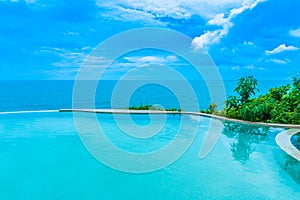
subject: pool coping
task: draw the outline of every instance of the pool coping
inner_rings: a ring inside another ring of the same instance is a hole
[[[138,110],[118,109],[60,109],[59,112],[88,112],[93,113],[114,114],[181,114],[194,115],[199,116],[208,117],[225,121],[236,122],[244,124],[247,124],[261,126],[275,127],[280,128],[285,128],[289,129],[291,128],[300,129],[300,125],[288,124],[265,123],[263,122],[253,122],[235,119],[209,114],[197,112],[181,111],[169,111],[149,110]]]
[[[4,112],[0,112],[0,115],[15,114],[19,114],[34,113],[47,113],[56,112],[60,112],[60,110],[30,110],[26,111],[14,111]]]
[[[300,133],[300,129],[289,129],[284,131],[283,131],[276,135],[275,139],[277,144],[283,150],[288,154],[299,161],[300,161],[300,151],[292,144],[291,139],[293,135]]]

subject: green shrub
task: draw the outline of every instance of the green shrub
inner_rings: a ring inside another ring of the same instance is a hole
[[[221,111],[218,111],[216,106],[213,102],[205,111],[201,110],[200,112],[204,112],[210,114],[215,114],[225,116],[229,118],[239,119],[256,122],[284,123],[295,124],[300,124],[300,76],[293,78],[293,84],[287,84],[281,87],[271,88],[267,94],[259,96],[255,98],[251,98],[251,95],[255,95],[255,91],[260,91],[256,88],[257,84],[257,80],[252,76],[247,76],[239,79],[237,88],[234,90],[239,95],[235,96],[231,96],[226,100],[225,105],[225,109]]]

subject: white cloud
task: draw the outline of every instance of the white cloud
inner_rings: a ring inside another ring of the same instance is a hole
[[[253,42],[249,41],[244,41],[244,43],[242,44],[250,46],[255,46],[255,44]]]
[[[177,19],[185,19],[190,18],[192,13],[186,8],[182,4],[183,1],[179,1],[171,0],[167,1],[155,0],[121,0],[120,2],[127,7],[129,7],[136,10],[140,10],[149,13],[151,13],[157,17],[163,17],[168,16]]]
[[[199,15],[205,19],[209,19],[214,18],[217,14],[226,12],[233,8],[246,6],[255,0],[168,0],[164,1],[160,0],[123,0],[111,1],[97,0],[96,4],[100,7],[107,10],[100,14],[105,17],[112,18],[119,20],[134,21],[138,20],[142,20],[146,23],[154,23],[160,20],[158,18],[169,17],[176,19],[189,19],[193,15]],[[221,15],[219,19],[222,19]]]
[[[222,25],[226,23],[227,23],[227,19],[225,18],[224,17],[224,13],[220,13],[222,14],[217,14],[214,18],[208,21],[208,24],[213,25]]]
[[[84,51],[87,50],[92,50],[94,48],[87,46],[83,47],[80,49]]]
[[[38,1],[36,0],[26,0],[24,1],[28,4],[36,3]]]
[[[247,66],[246,65],[246,69],[251,69],[251,70],[255,69],[255,66],[251,65]]]
[[[178,61],[178,58],[176,56],[170,55],[172,56],[165,56],[167,57],[161,56],[147,56],[137,57],[139,56],[125,57],[124,59],[130,62],[140,64],[138,65],[145,64],[149,64],[149,63],[153,64],[157,64],[170,63]]]
[[[231,69],[235,71],[241,70],[240,69],[240,67],[238,66],[233,66]]]
[[[78,32],[74,32],[68,31],[70,32],[64,32],[60,33],[63,35],[70,36],[79,36],[79,33]]]
[[[283,65],[287,64],[287,60],[271,59],[265,61],[268,62],[272,62],[276,64],[283,64]]]
[[[75,67],[79,68],[83,63],[90,50],[91,49],[84,49],[86,50],[79,49],[69,50],[60,48],[46,47],[42,47],[42,49],[38,52],[34,52],[37,54],[43,53],[50,54],[57,56],[60,59],[59,62],[52,63],[52,66],[56,67],[65,68],[71,68]]]
[[[192,44],[195,48],[196,49],[201,49],[206,50],[208,49],[210,45],[217,44],[221,41],[220,40],[228,34],[230,28],[234,26],[233,22],[232,24],[232,19],[234,18],[245,11],[250,9],[250,10],[257,6],[260,3],[266,1],[264,0],[244,0],[241,7],[232,9],[230,10],[230,14],[226,18],[224,13],[218,14],[212,19],[208,21],[209,26],[210,25],[214,25],[221,26],[221,28],[213,31],[208,31],[198,37],[195,37],[192,43]]]
[[[172,56],[167,56],[166,59],[167,61],[174,62],[178,61],[178,60],[177,56],[171,55]]]
[[[261,71],[266,69],[262,67],[258,67],[253,65],[249,65],[245,67],[246,69],[251,70],[261,70]]]
[[[143,63],[161,63],[165,61],[165,59],[161,57],[151,56],[147,56],[139,58],[139,61]]]
[[[280,45],[274,49],[270,51],[268,50],[266,50],[266,53],[267,55],[280,53],[286,51],[293,51],[298,50],[300,49],[294,46],[287,46],[284,44],[282,44]]]
[[[165,22],[161,22],[155,19],[155,15],[153,13],[149,13],[142,10],[137,10],[133,8],[125,8],[121,6],[112,5],[110,5],[114,3],[110,3],[106,5],[105,6],[105,7],[109,7],[113,10],[108,13],[101,13],[101,16],[105,18],[111,18],[115,20],[124,21],[141,21],[145,23],[145,24],[158,25],[166,25],[166,23]]]
[[[160,19],[167,17],[184,20],[190,18],[194,15],[198,15],[207,20],[209,25],[221,26],[221,28],[217,30],[211,31],[208,30],[198,37],[195,37],[193,41],[193,46],[199,48],[206,48],[213,44],[219,43],[221,39],[227,35],[230,28],[233,26],[232,19],[246,10],[252,9],[262,2],[267,0],[187,0],[169,0],[165,1],[157,0],[125,0],[109,1],[97,0],[96,3],[98,7],[104,8],[104,11],[101,12],[101,16],[107,18],[111,18],[115,20],[128,21],[138,21],[146,24],[166,26],[169,23]],[[226,14],[230,11],[228,15]]]
[[[0,0],[0,2],[6,2],[4,1],[15,2],[24,2],[24,1],[20,0]],[[25,4],[26,3],[29,4],[37,3],[36,2],[38,1],[36,0],[25,0]]]
[[[201,35],[201,36],[193,38],[192,44],[195,48],[196,49],[201,49],[206,50],[209,45],[220,43],[221,38],[223,38],[228,32],[228,28],[219,30],[212,31],[208,31]]]
[[[57,61],[52,63],[53,69],[47,70],[41,72],[50,76],[55,77],[55,79],[74,79],[76,73],[80,71],[80,79],[87,80],[91,80],[95,79],[98,74],[99,70],[107,67],[112,61],[102,56],[89,55],[91,47],[76,48],[72,50],[61,48],[46,47],[42,47],[42,49],[35,54],[51,54],[57,57],[58,59]]]
[[[68,71],[71,74],[78,71],[80,69],[80,72],[85,73],[82,77],[89,79],[97,72],[105,67],[110,66],[106,69],[111,72],[109,73],[124,72],[135,67],[143,67],[148,66],[152,64],[178,64],[178,57],[174,55],[156,56],[132,56],[124,57],[125,62],[114,62],[102,56],[94,56],[89,54],[92,48],[88,47],[77,48],[72,50],[54,47],[44,47],[38,52],[34,52],[37,54],[50,54],[54,55],[60,59],[51,65],[56,68],[52,71],[55,71],[60,74],[64,71],[64,75],[66,75]],[[79,68],[84,64],[85,68]]]
[[[299,29],[293,30],[290,31],[290,35],[294,37],[299,37],[300,39],[300,27]]]

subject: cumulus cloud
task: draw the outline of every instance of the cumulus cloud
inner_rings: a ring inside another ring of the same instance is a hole
[[[97,6],[102,8],[105,10],[100,14],[104,17],[116,20],[127,21],[140,21],[147,24],[158,25],[166,25],[169,23],[160,19],[171,18],[178,20],[185,20],[189,19],[194,15],[200,16],[208,21],[207,25],[220,26],[220,28],[212,31],[208,30],[198,37],[195,37],[192,44],[197,49],[203,49],[207,48],[211,45],[219,43],[221,39],[227,35],[230,28],[233,26],[232,19],[247,10],[252,9],[265,0],[213,0],[215,1],[207,0],[188,0],[190,1],[182,0],[170,0],[166,1],[156,0],[127,0],[109,1],[97,0]],[[230,9],[229,16],[227,13]]]
[[[222,25],[226,23],[227,23],[227,19],[225,18],[224,17],[224,13],[220,14],[218,14],[212,19],[208,21],[208,24],[213,25]]]
[[[157,0],[123,0],[113,1],[97,0],[96,5],[102,8],[110,8],[103,13],[101,13],[102,16],[109,17],[113,17],[114,19],[130,21],[142,20],[147,23],[154,23],[161,18],[167,17],[175,19],[188,19],[194,15],[198,15],[206,19],[210,19],[219,13],[227,12],[230,8],[239,7],[246,5],[253,0],[198,0],[169,0],[165,1]],[[131,13],[135,13],[135,15],[131,15]]]
[[[268,50],[266,50],[266,53],[267,55],[276,54],[286,51],[293,51],[298,50],[300,49],[294,46],[286,46],[286,44],[282,44],[280,45],[274,49],[270,51]]]
[[[253,1],[249,0],[245,0],[247,1],[244,1],[241,7],[237,8],[231,9],[230,13],[226,18],[224,13],[218,14],[212,19],[208,21],[208,24],[211,25],[221,26],[221,28],[216,30],[211,31],[207,31],[203,34],[198,37],[195,37],[192,43],[192,44],[195,48],[196,49],[201,49],[206,50],[208,49],[210,45],[217,44],[221,41],[220,40],[228,34],[230,28],[234,26],[233,22],[232,24],[232,19],[234,18],[245,11],[250,9],[250,10],[257,6],[260,3],[266,1],[264,0],[257,0]]]
[[[299,37],[300,39],[300,27],[299,29],[293,30],[290,31],[290,35],[294,37]]]
[[[187,9],[181,6],[181,1],[169,1],[147,0],[130,0],[108,1],[98,0],[96,4],[100,7],[105,8],[110,8],[107,12],[100,13],[103,17],[112,18],[115,20],[126,21],[141,21],[147,24],[160,25],[165,25],[166,23],[159,20],[158,18],[169,17],[176,19],[186,19],[190,18],[192,13]]]

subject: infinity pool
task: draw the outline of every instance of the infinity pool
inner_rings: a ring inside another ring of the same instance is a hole
[[[226,122],[221,135],[212,151],[203,159],[199,159],[199,151],[208,130],[209,124],[212,119],[208,118],[185,115],[168,115],[161,131],[157,134],[144,140],[131,138],[125,135],[117,126],[112,114],[98,114],[97,119],[105,132],[107,138],[119,148],[123,150],[138,153],[154,152],[162,148],[173,140],[183,141],[190,139],[192,131],[196,125],[198,129],[192,144],[184,154],[176,161],[167,167],[153,172],[136,174],[122,172],[111,168],[103,164],[91,155],[82,142],[76,130],[72,113],[46,112],[36,113],[0,114],[0,200],[11,199],[99,199],[201,199],[300,199],[300,163],[283,152],[276,144],[275,137],[282,129],[268,128]],[[150,120],[148,115],[135,115],[132,120],[141,127],[148,125]],[[186,122],[182,128],[184,132],[180,137],[176,137],[176,132],[182,121]],[[90,119],[89,114],[85,114],[81,116],[89,125]],[[112,159],[119,159],[111,152],[106,152]],[[126,120],[119,122],[127,124]]]

